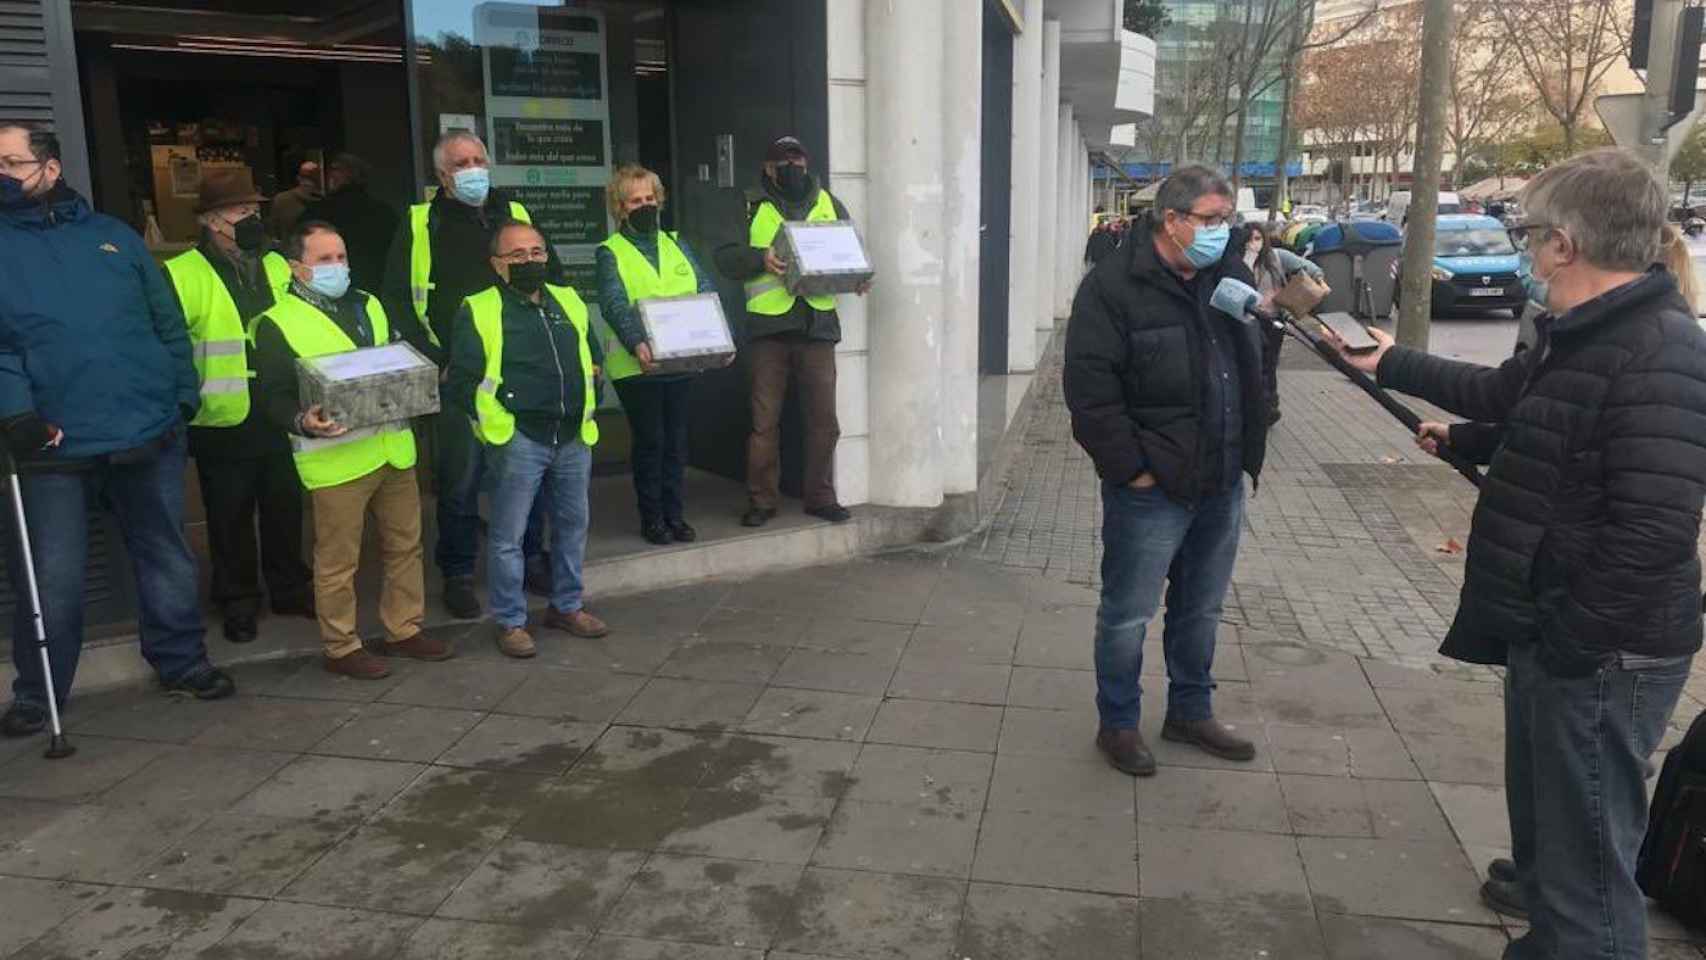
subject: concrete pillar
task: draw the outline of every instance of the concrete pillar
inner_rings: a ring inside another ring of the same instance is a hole
[[[943,0],[945,23],[957,26],[944,30],[942,55],[944,112],[942,119],[946,184],[943,281],[944,315],[939,423],[941,433],[942,487],[945,494],[975,494],[977,488],[978,378],[979,367],[982,133],[982,33],[959,25],[981,23],[983,0]]]
[[[1076,291],[1073,281],[1076,274],[1075,264],[1081,261],[1085,240],[1083,224],[1078,214],[1079,172],[1079,149],[1076,134],[1077,126],[1072,105],[1063,103],[1060,109],[1058,138],[1059,160],[1058,180],[1060,201],[1057,213],[1057,240],[1053,262],[1054,276],[1054,292],[1050,316],[1063,319],[1069,315],[1071,300]]]
[[[1058,177],[1060,156],[1058,147],[1060,75],[1059,71],[1060,25],[1058,20],[1044,20],[1041,46],[1043,67],[1038,135],[1040,150],[1038,193],[1039,204],[1038,217],[1037,297],[1032,307],[1031,321],[1038,331],[1035,348],[1039,355],[1045,349],[1053,330],[1055,272],[1047,266],[1053,263],[1056,252],[1060,198]]]
[[[889,506],[934,507],[942,502],[940,423],[944,301],[944,151],[943,147],[944,11],[942,3],[903,4],[873,1],[865,5],[867,137],[882,159],[869,165],[869,227],[864,234],[877,275],[868,310],[869,343],[870,487],[873,502]]]
[[[1035,271],[1025,266],[1039,262],[1039,184],[1042,142],[1039,133],[1042,76],[1043,24],[1041,3],[1026,3],[1022,31],[1014,39],[1010,212],[1011,216],[1007,369],[1013,373],[1033,371],[1037,360],[1035,306],[1038,297]]]

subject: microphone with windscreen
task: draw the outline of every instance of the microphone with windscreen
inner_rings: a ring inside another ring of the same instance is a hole
[[[1348,361],[1335,346],[1304,329],[1300,322],[1304,316],[1319,322],[1309,312],[1330,292],[1327,287],[1300,273],[1282,290],[1275,294],[1274,301],[1281,309],[1271,316],[1261,309],[1262,297],[1253,287],[1234,278],[1222,278],[1213,292],[1210,303],[1215,309],[1241,320],[1254,316],[1262,323],[1270,323],[1305,345],[1348,378],[1415,434],[1421,428],[1421,418]],[[1435,456],[1450,465],[1474,485],[1480,486],[1481,477],[1475,466],[1446,444],[1439,444]]]

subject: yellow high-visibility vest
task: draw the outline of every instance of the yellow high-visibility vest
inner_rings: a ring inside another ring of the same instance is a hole
[[[200,385],[201,405],[190,426],[203,427],[228,427],[242,424],[250,414],[248,345],[247,332],[235,302],[219,274],[201,251],[194,248],[166,261],[165,268],[184,309],[194,365]],[[262,259],[263,270],[275,301],[289,288],[290,279],[288,263],[277,253],[266,253]]]
[[[618,230],[601,244],[613,254],[630,306],[643,299],[689,295],[698,292],[698,279],[691,263],[679,247],[672,234],[659,230],[658,235],[658,265],[655,269],[650,262],[629,239]],[[605,369],[614,380],[640,375],[643,371],[639,363],[624,346],[612,326],[610,335],[605,344]]]
[[[476,433],[483,442],[497,447],[506,444],[513,438],[516,428],[514,415],[503,405],[498,396],[502,385],[503,337],[503,303],[501,290],[495,286],[465,299],[485,354],[485,376],[475,394],[476,421],[474,425]],[[543,288],[560,306],[580,335],[579,358],[585,392],[580,433],[581,440],[589,447],[596,445],[600,433],[595,418],[597,406],[588,327],[589,312],[586,305],[572,287],[545,284]]]
[[[366,476],[387,465],[403,471],[416,464],[416,450],[413,432],[407,420],[354,429],[338,437],[314,438],[290,436],[296,466],[304,486],[310,490],[334,486]],[[298,357],[314,357],[351,351],[358,347],[333,319],[313,305],[288,292],[262,316],[270,317]],[[376,346],[390,343],[388,320],[377,298],[367,294],[366,308]]]
[[[432,258],[429,224],[430,202],[410,206],[411,247],[410,252],[410,298],[417,318],[434,346],[441,346],[427,319],[428,297],[434,286],[431,280]],[[510,218],[523,223],[531,223],[530,215],[520,202],[509,201]]]
[[[781,277],[767,271],[744,283],[747,312],[769,316],[780,316],[788,313],[793,307],[797,298],[787,290]],[[760,202],[749,229],[749,246],[760,249],[768,249],[784,221],[779,210],[768,198]],[[814,205],[806,217],[807,221],[834,221],[838,219],[829,191],[820,189]],[[818,311],[834,310],[836,303],[833,295],[807,296],[807,303]]]

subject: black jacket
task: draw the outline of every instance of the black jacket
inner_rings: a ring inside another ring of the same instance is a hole
[[[1203,425],[1206,391],[1205,323],[1223,324],[1236,350],[1242,408],[1242,462],[1245,472],[1257,479],[1264,460],[1268,419],[1262,377],[1260,333],[1254,323],[1209,310],[1157,256],[1151,229],[1137,224],[1114,255],[1106,257],[1082,281],[1075,297],[1066,337],[1063,384],[1075,439],[1087,451],[1104,481],[1124,484],[1145,471],[1153,473],[1164,492],[1177,502],[1195,503],[1214,479],[1202,476],[1208,453]],[[1251,285],[1254,278],[1231,246],[1220,263],[1198,274],[1199,282],[1212,286],[1227,276]]]
[[[391,324],[407,341],[443,367],[454,339],[454,320],[467,297],[500,283],[490,264],[490,244],[494,230],[510,220],[510,194],[494,187],[480,209],[456,201],[440,191],[429,204],[428,233],[432,247],[431,290],[428,295],[427,321],[439,344],[436,349],[425,341],[425,332],[416,321],[410,294],[412,230],[408,215],[403,216],[388,251],[381,298]],[[564,284],[566,274],[548,235],[546,239],[550,283]],[[530,209],[529,214],[539,218],[544,212]]]
[[[747,241],[751,221],[765,199],[775,204],[786,222],[804,220],[816,202],[820,188],[813,177],[803,202],[793,203],[784,198],[768,178],[761,175],[761,189],[748,197],[747,224],[740,241],[719,247],[714,255],[718,269],[728,277],[742,284],[766,272],[763,249],[752,247]],[[839,342],[842,334],[836,310],[817,311],[802,297],[797,299],[790,313],[779,316],[770,316],[746,313],[744,334],[747,340],[779,335],[803,336],[809,339]],[[851,215],[843,204],[831,194],[830,198],[838,220],[852,220]]]
[[[1706,496],[1706,339],[1668,274],[1657,270],[1555,318],[1539,318],[1537,345],[1494,369],[1395,347],[1381,360],[1379,382],[1481,423],[1452,430],[1452,443],[1491,463],[1473,514],[1459,611],[1440,652],[1470,662],[1503,663],[1510,642],[1540,642],[1539,661],[1556,676],[1589,674],[1618,653],[1661,658],[1692,653],[1701,646],[1701,567],[1696,551],[1702,503]]]
[[[515,417],[517,429],[536,442],[555,445],[578,439],[585,406],[585,381],[579,357],[581,335],[548,292],[542,294],[538,305],[504,285],[501,289],[503,341],[499,402]],[[465,305],[456,317],[456,332],[444,391],[446,404],[476,418],[475,398],[478,387],[487,374],[484,345],[473,323],[471,310]],[[604,359],[597,336],[587,339],[593,365],[600,367]]]

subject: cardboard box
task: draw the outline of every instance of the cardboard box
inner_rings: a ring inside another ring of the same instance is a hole
[[[414,417],[437,413],[440,409],[438,368],[408,344],[398,343],[297,360],[301,406],[305,410],[319,403],[327,417],[339,424],[353,429],[407,420]]]
[[[736,349],[718,294],[708,293],[674,297],[637,300],[636,306],[657,366],[655,373],[695,372],[724,366]]]
[[[784,223],[778,231],[775,243],[778,255],[788,264],[782,279],[788,290],[796,296],[830,295],[855,292],[875,276],[859,230],[852,221],[791,221]]]

